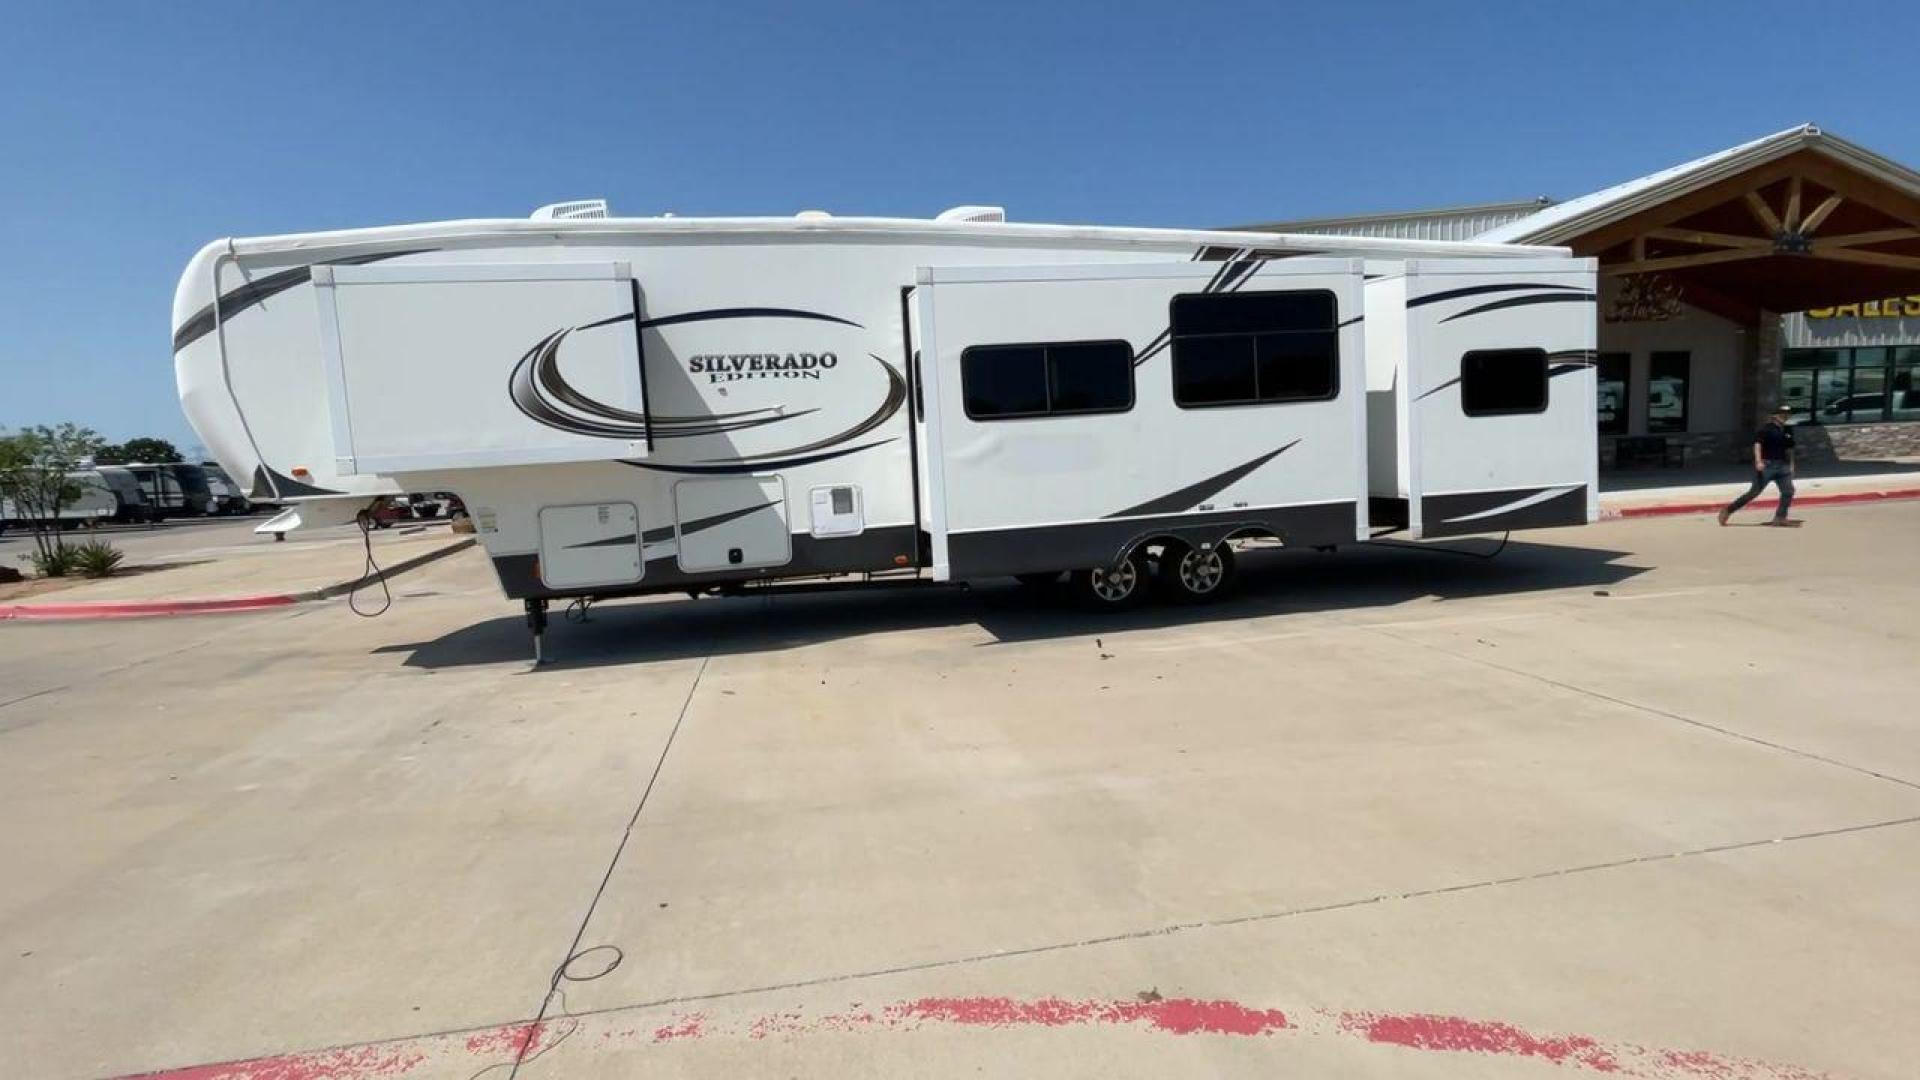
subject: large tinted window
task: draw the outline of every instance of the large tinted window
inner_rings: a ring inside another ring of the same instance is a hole
[[[1337,307],[1332,292],[1306,291],[1179,295],[1170,304],[1174,398],[1182,408],[1330,399],[1338,394],[1338,354]]]
[[[962,351],[961,370],[966,413],[975,420],[1127,411],[1134,403],[1132,349],[1126,341],[1106,341],[977,346]]]
[[[1462,357],[1460,382],[1463,411],[1470,416],[1488,416],[1542,412],[1548,404],[1548,363],[1545,351],[1539,348],[1470,351]]]

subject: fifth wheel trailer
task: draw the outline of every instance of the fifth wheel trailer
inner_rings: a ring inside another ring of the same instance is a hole
[[[966,208],[935,219],[565,219],[467,221],[212,243],[191,261],[175,296],[175,370],[188,419],[232,476],[251,478],[251,497],[292,503],[302,526],[345,523],[380,495],[446,490],[463,498],[507,596],[524,601],[537,634],[549,599],[721,590],[823,574],[952,581],[1008,574],[1039,580],[1067,573],[1087,601],[1110,607],[1137,602],[1153,577],[1181,600],[1216,595],[1232,572],[1232,542],[1247,536],[1318,546],[1362,541],[1383,527],[1429,535],[1588,521],[1592,517],[1592,266],[1553,248],[1004,223],[996,211]],[[1467,422],[1447,371],[1478,400],[1487,393],[1515,410]],[[1516,505],[1534,491],[1571,485],[1581,496]],[[1451,290],[1484,303],[1428,299]]]

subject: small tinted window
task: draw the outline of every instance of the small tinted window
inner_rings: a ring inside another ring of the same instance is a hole
[[[962,378],[966,412],[970,417],[981,418],[1042,415],[1047,411],[1048,395],[1044,348],[1037,346],[997,346],[971,348],[964,351],[962,358]]]
[[[1134,403],[1132,349],[1126,341],[1107,341],[981,346],[966,348],[961,357],[961,370],[966,413],[975,419],[1051,416],[1128,411]]]
[[[1471,417],[1543,412],[1548,404],[1548,365],[1546,352],[1540,348],[1469,351],[1462,357],[1460,384],[1463,411]]]
[[[1175,297],[1170,306],[1174,397],[1182,408],[1331,399],[1338,394],[1338,352],[1337,307],[1333,293],[1322,290],[1223,294],[1187,294]]]

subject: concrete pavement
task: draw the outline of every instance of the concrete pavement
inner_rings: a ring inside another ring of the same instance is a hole
[[[1249,556],[1244,596],[1221,606],[1092,619],[1002,588],[611,603],[549,635],[557,666],[528,671],[524,628],[472,551],[409,574],[388,617],[358,620],[336,603],[184,623],[0,626],[0,857],[22,872],[0,878],[0,1056],[48,1077],[104,1076],[258,1059],[176,1077],[508,1076],[755,1075],[1375,1075],[1905,1076],[1920,1044],[1908,1020],[1920,1006],[1920,870],[1907,855],[1920,832],[1912,618],[1920,588],[1899,557],[1920,529],[1920,503],[1827,509],[1796,533],[1669,518],[1520,536],[1498,560],[1389,549]]]

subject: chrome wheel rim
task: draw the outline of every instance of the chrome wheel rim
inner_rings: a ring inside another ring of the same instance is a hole
[[[1132,594],[1138,583],[1137,572],[1133,562],[1129,560],[1112,569],[1096,569],[1091,572],[1090,583],[1093,592],[1103,601],[1116,602],[1125,600]]]
[[[1224,562],[1217,549],[1204,552],[1188,551],[1178,563],[1177,572],[1181,586],[1188,592],[1198,595],[1209,593],[1219,586],[1225,575]]]

